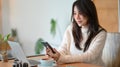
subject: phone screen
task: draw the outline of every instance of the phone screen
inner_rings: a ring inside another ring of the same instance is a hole
[[[48,47],[53,51],[51,52],[55,53],[53,49],[48,42],[41,42],[46,48]]]

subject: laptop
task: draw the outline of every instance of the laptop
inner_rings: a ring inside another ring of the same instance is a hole
[[[12,53],[13,57],[14,57],[19,60],[23,62],[22,63],[26,62],[27,63],[31,66],[35,66],[39,64],[40,64],[40,62],[36,60],[30,60],[29,58],[29,61],[26,57],[26,56],[23,51],[19,43],[18,42],[8,41],[8,43],[10,46],[12,50]]]

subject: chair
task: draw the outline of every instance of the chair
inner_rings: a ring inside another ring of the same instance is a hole
[[[120,55],[120,33],[119,32],[113,33],[108,32],[107,35],[107,36],[104,49],[103,48],[103,53],[102,58],[105,64],[105,67],[120,67],[120,57],[119,59]]]

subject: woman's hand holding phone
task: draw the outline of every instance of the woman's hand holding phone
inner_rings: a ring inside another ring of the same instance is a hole
[[[54,47],[53,50],[55,53],[52,52],[51,48],[47,47],[46,50],[47,55],[51,57],[55,60],[57,61],[59,59],[60,55],[60,54]]]
[[[54,48],[52,48],[48,42],[42,42],[42,43],[46,48],[46,54],[50,57],[51,57],[55,60],[57,61],[59,59],[60,55],[60,53]]]
[[[55,53],[53,49],[48,42],[41,42],[46,48],[48,47],[53,51],[51,52]]]

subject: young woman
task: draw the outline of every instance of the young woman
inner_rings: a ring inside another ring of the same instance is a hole
[[[94,4],[91,0],[77,0],[73,3],[72,12],[72,24],[69,25],[65,32],[63,40],[58,51],[55,49],[54,48],[55,53],[52,53],[51,49],[49,48],[46,49],[46,51],[47,55],[51,57],[59,63],[66,63],[79,62],[95,64],[103,66],[104,65],[102,59],[102,53],[105,43],[106,37],[106,33],[105,29],[102,28],[99,24],[98,18],[97,15],[96,8]]]

